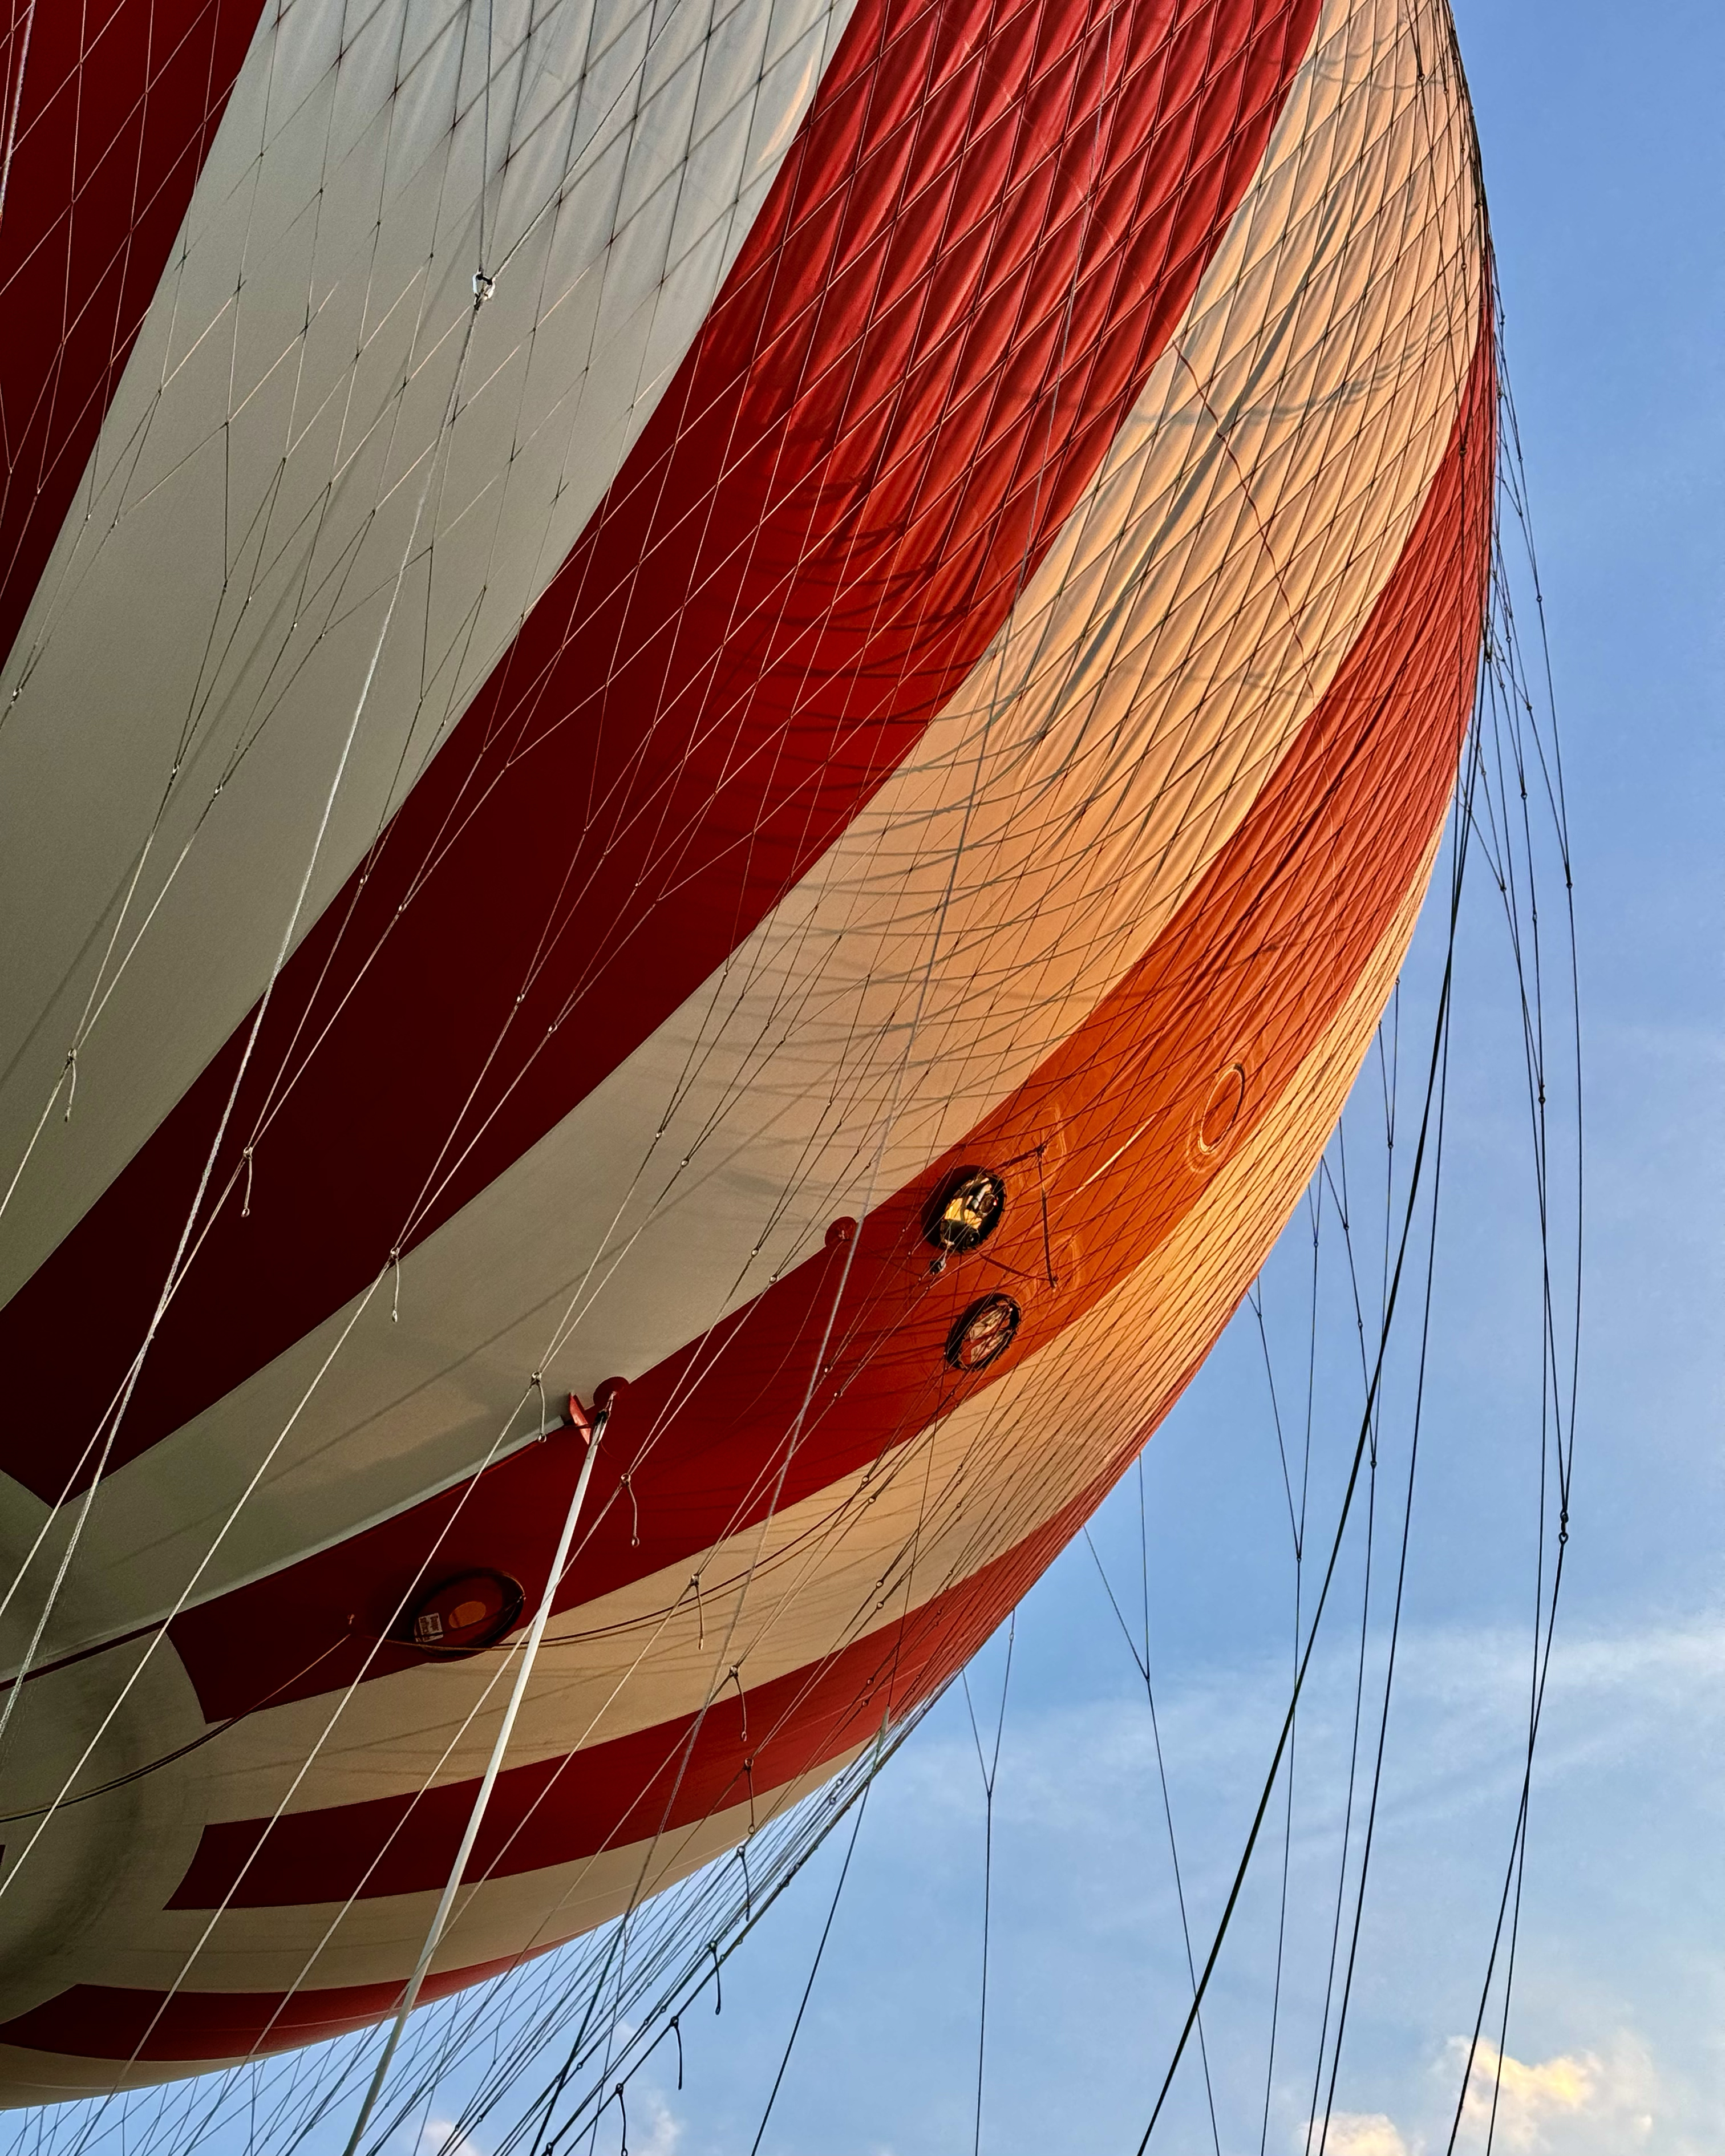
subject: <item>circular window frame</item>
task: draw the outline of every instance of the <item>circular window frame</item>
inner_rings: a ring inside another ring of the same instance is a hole
[[[1023,1312],[1014,1297],[996,1291],[975,1300],[957,1317],[949,1331],[945,1349],[945,1359],[951,1368],[963,1376],[974,1375],[994,1364],[1013,1346],[1022,1323]],[[965,1360],[963,1349],[968,1338],[984,1318],[999,1310],[1009,1313],[1004,1335],[988,1352],[975,1361]]]
[[[995,1234],[1007,1210],[1008,1194],[1004,1179],[998,1172],[973,1163],[957,1169],[942,1181],[924,1209],[922,1224],[925,1241],[944,1258],[964,1255],[981,1247]],[[974,1231],[947,1219],[948,1212],[972,1186],[990,1186],[997,1195],[992,1217]]]

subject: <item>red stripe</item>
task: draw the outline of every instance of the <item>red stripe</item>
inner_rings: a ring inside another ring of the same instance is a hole
[[[730,1684],[709,1708],[558,1758],[506,1769],[499,1778],[465,1877],[511,1876],[639,1842],[771,1793],[873,1737],[885,1719],[901,1715],[959,1667],[1052,1558],[1096,1500],[1091,1497],[952,1590],[927,1600],[907,1618],[840,1648],[825,1661],[739,1691]],[[394,1796],[265,1820],[224,1822],[209,1827],[168,1907],[264,1907],[400,1894],[444,1885],[477,1792],[477,1779],[446,1784],[417,1798]]]
[[[715,311],[598,514],[511,650],[368,860],[304,942],[277,987],[213,1189],[231,1192],[153,1347],[114,1455],[116,1466],[185,1422],[302,1335],[491,1182],[683,1002],[820,855],[971,670],[1096,466],[1180,316],[1252,175],[1317,19],[1313,0],[864,0]],[[97,1409],[117,1391],[151,1312],[242,1051],[244,1025],[111,1188],[0,1317],[15,1430],[0,1463],[40,1495],[57,1492],[88,1425],[65,1414],[68,1367]],[[243,1221],[234,1177],[267,1097],[277,1104],[254,1153],[250,1218]]]
[[[705,1341],[669,1358],[624,1394],[593,1493],[603,1498],[563,1599],[569,1607],[691,1558],[762,1517],[774,1488],[783,1508],[860,1470],[1081,1317],[1168,1238],[1230,1154],[1268,1111],[1348,998],[1420,871],[1449,793],[1472,694],[1489,534],[1495,380],[1488,323],[1481,334],[1454,436],[1408,542],[1359,641],[1245,821],[1154,946],[1074,1035],[968,1137],[863,1224],[828,1367],[780,1488],[776,1482],[830,1307],[839,1254],[824,1251],[771,1288]],[[480,1479],[177,1619],[172,1637],[211,1720],[351,1682],[429,1552],[439,1571],[496,1565],[539,1587],[575,1462],[556,1441],[525,1450]],[[961,1160],[1009,1168],[1005,1220],[983,1250],[932,1279],[919,1223],[927,1196]],[[1024,1322],[1012,1350],[987,1373],[960,1378],[942,1353],[954,1317],[984,1289],[1007,1286],[1024,1303]],[[1064,1250],[1058,1289],[1045,1286],[1039,1148],[1060,1144],[1067,1156],[1050,1194],[1051,1232]],[[1217,1081],[1240,1067],[1247,1081],[1239,1117],[1212,1152],[1199,1142]],[[416,1665],[412,1650],[386,1648],[370,1664],[373,1676]]]
[[[708,1711],[577,1753],[580,1773],[563,1776],[556,1760],[506,1771],[498,1780],[465,1879],[512,1876],[696,1824],[720,1810],[762,1799],[863,1743],[963,1666],[1100,1500],[1132,1449],[1129,1445],[1106,1475],[1018,1547],[896,1625],[855,1643],[828,1662],[758,1686],[740,1702],[732,1690]],[[208,1830],[171,1907],[255,1907],[252,1882],[262,1877],[316,1891],[280,1893],[281,1902],[305,1902],[357,1890],[362,1898],[444,1884],[477,1787],[471,1781],[430,1792],[416,1805],[395,1799],[284,1819],[242,1878],[263,1822],[233,1822]],[[295,1994],[177,1992],[80,1984],[0,2027],[0,2041],[82,2056],[215,2060],[284,2049],[381,2019],[398,2003],[400,1982]],[[531,1958],[526,1953],[440,1974],[426,1990],[439,1996]],[[331,1823],[349,1886],[335,1890],[321,1849],[324,1822]],[[413,1840],[402,1834],[367,1880],[366,1866],[406,1820]],[[620,1810],[604,1789],[641,1792]]]
[[[74,2057],[213,2063],[285,2050],[323,2041],[372,2025],[395,2011],[402,1993],[401,1978],[382,1984],[303,1989],[296,1994],[182,1990],[170,1996],[161,1990],[121,1986],[79,1984],[0,2027],[0,2042]],[[428,2003],[517,1964],[510,1958],[429,1977],[422,1986],[420,1999]]]
[[[16,7],[3,49],[5,89],[18,107],[16,138],[0,228],[0,657],[9,652],[97,440],[101,424],[155,292],[260,13],[260,0],[41,0],[27,12]]]

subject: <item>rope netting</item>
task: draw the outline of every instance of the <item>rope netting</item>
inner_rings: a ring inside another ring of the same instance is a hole
[[[1228,837],[1229,790],[1276,765],[1408,537],[1426,478],[1465,406],[1469,357],[1453,329],[1490,275],[1476,165],[1453,151],[1455,54],[1435,8],[1389,31],[1362,69],[1343,29],[1321,44],[1241,228],[1241,259],[1218,273],[1157,377],[1155,412],[1136,420],[1040,565],[1026,557],[1009,620],[917,767],[925,803],[903,857],[834,855],[806,916],[742,942],[709,985],[670,1082],[621,1168],[614,1214],[533,1321],[537,1339],[454,1516],[488,1468],[545,1438],[556,1375],[637,1251],[788,1090],[800,1043],[843,1043],[773,1157],[783,1171],[752,1250],[713,1291],[678,1388],[575,1543],[569,1575],[702,1388],[723,1383],[726,1321],[819,1248],[835,1216],[865,1218],[999,1096],[1195,890]],[[505,547],[501,492],[464,465],[464,420],[510,399],[505,466],[546,456],[536,344],[596,272],[569,232],[593,217],[584,187],[642,130],[654,71],[717,33],[675,5],[636,9],[617,54],[578,59],[593,10],[450,8],[411,46],[409,9],[379,13],[398,46],[377,116],[378,203],[362,246],[355,357],[336,380],[351,401],[369,341],[385,386],[353,439],[295,408],[277,447],[236,454],[250,389],[177,443],[170,464],[224,458],[223,569],[153,808],[99,922],[44,1002],[45,1088],[20,1127],[1,1213],[93,1082],[105,1016],[272,727],[291,719],[316,660],[357,634],[356,692],[328,746],[282,905],[269,924],[245,1036],[153,1313],[67,1477],[20,1553],[0,1614],[17,1601],[23,1633],[0,1727],[27,1796],[7,1816],[3,1901],[64,1814],[158,1774],[269,1707],[270,1700],[140,1763],[110,1740],[182,1612],[219,1592],[230,1539],[293,1461],[362,1328],[414,1296],[414,1250],[446,1188],[625,941],[621,927],[567,966],[579,893],[565,884],[542,907],[473,1081],[287,1414],[187,1536],[172,1603],[112,1640],[62,1621],[61,1603],[158,1333],[219,1221],[268,1219],[271,1133],[463,827],[531,740],[532,689],[500,706],[483,755],[411,863],[391,855],[392,815],[448,738],[569,544],[560,482],[528,518],[536,566],[497,613],[489,562]],[[1173,2087],[1280,1793],[1286,1923],[1304,1677],[1362,1537],[1354,1738],[1308,2113],[1320,2150],[1353,1995],[1385,1753],[1432,1323],[1455,970],[1468,893],[1501,903],[1519,1009],[1541,1251],[1541,1474],[1527,1760],[1530,1774],[1568,1531],[1579,1238],[1579,1029],[1560,769],[1513,417],[1506,399],[1485,652],[1438,877],[1446,953],[1416,1019],[1399,990],[1289,1234],[1312,1268],[1303,1379],[1278,1367],[1261,1294],[1240,1322],[1258,1328],[1289,1514],[1294,1675],[1263,1793],[1221,1923],[1207,1943],[1179,1897],[1191,1997],[1162,2095]],[[381,2038],[257,2057],[203,2082],[133,2091],[30,2116],[18,2156],[340,2148],[361,2115],[368,2153],[455,2092],[442,2156],[482,2128],[492,2156],[534,2156],[590,2133],[907,1738],[928,1705],[860,1724],[827,1789],[732,1788],[693,1825],[665,1816],[645,1840],[621,1914],[551,1953],[568,1883],[511,1968],[408,2022],[369,2115],[359,2111]],[[702,1721],[732,1691],[747,1717],[750,1658],[774,1622],[819,1621],[823,1644],[756,1754],[841,1659],[896,1613],[881,1683],[920,1650],[938,1656],[922,1612],[1130,1465],[1141,1363],[1102,1353],[1117,1311],[1087,1311],[1040,1390],[951,1414],[946,1373],[875,1434],[874,1459],[807,1517],[782,1502],[821,1381],[836,1366],[862,1374],[891,1350],[885,1294],[848,1297],[856,1245],[843,1238],[802,1348],[813,1349],[799,1403],[739,1494],[710,1555],[665,1604],[620,1619],[603,1699],[515,1835],[654,1657],[693,1642],[703,1695],[655,1769],[680,1788]],[[169,342],[122,438],[92,462],[82,520],[58,556],[8,673],[5,725],[26,723],[85,583],[171,475],[152,434],[189,356]],[[656,712],[590,820],[607,835],[581,866],[586,888],[658,829],[665,859],[689,841],[652,774]],[[74,1659],[115,1652],[113,1689],[71,1756],[33,1778],[30,1683]],[[521,1642],[485,1656],[448,1722],[416,1754],[414,1803],[465,1768],[502,1712]],[[1333,1517],[1312,1511],[1322,1328],[1341,1321],[1359,1397]],[[225,173],[229,208],[254,199],[289,117],[322,128],[324,166],[339,164],[347,52],[290,114],[265,100],[254,153]],[[1508,2010],[1525,1853],[1525,1779],[1475,2041],[1493,2012],[1498,2056]],[[258,1845],[346,1739],[349,1712],[390,1627],[320,1717]],[[902,884],[872,957],[831,968],[808,959],[883,879]],[[1369,188],[1380,206],[1285,296],[1272,326],[1253,316],[1281,269]],[[270,1010],[309,917],[354,875],[349,909],[285,1019]],[[411,263],[390,192],[398,155],[438,168],[439,218]],[[1051,1229],[1045,1172],[1055,1124],[1006,1164],[1041,1204],[1041,1260],[1050,1292],[1077,1270]],[[716,288],[745,229],[742,172],[724,210],[687,239]],[[1297,450],[1242,484],[1233,442],[1298,408]],[[1208,1274],[1222,1225],[1189,1251],[1189,1332],[1239,1291]],[[307,367],[328,291],[309,297],[259,377]],[[1053,316],[1048,380],[1084,365],[1076,285]],[[863,1518],[896,1522],[861,1579],[825,1579]],[[696,1830],[745,1807],[738,1846],[680,1880]],[[1103,1577],[1155,1716],[1147,1601],[1137,1630],[1130,1595]],[[234,1903],[245,1866],[204,1922],[136,2059]],[[523,1043],[515,1013],[549,978],[560,985],[544,1040]],[[359,895],[372,875],[399,877],[398,909],[374,937]],[[809,11],[811,82],[843,28],[838,10]],[[650,407],[664,355],[644,339],[628,413]],[[773,69],[764,43],[726,110],[753,111]],[[353,1887],[307,1953],[290,1999],[362,1898]],[[391,149],[413,108],[441,98],[447,120]],[[1366,979],[1353,1021],[1366,1038],[1391,976]],[[1065,1429],[1100,1435],[1055,1458],[1046,1435],[1051,1396]],[[542,1628],[551,1663],[591,1648],[589,1634]],[[1277,2071],[1281,1968],[1265,2072],[1264,2136]],[[975,2147],[983,2138],[987,2017],[978,2017]],[[703,713],[704,740],[742,738],[736,708]],[[1122,7],[1097,10],[1094,42],[1109,66]],[[647,298],[670,293],[683,259],[665,247]],[[1373,428],[1400,427],[1399,447],[1366,472]],[[394,1623],[414,1604],[435,1543],[398,1593]],[[238,352],[244,294],[215,311]],[[1175,987],[1201,1000],[1204,964],[1191,955]],[[991,1818],[1005,1688],[983,1781]],[[1123,1098],[1147,1051],[1106,1075]],[[600,257],[629,231],[614,199]],[[1174,1811],[1162,1783],[1169,1855],[1178,1863]]]

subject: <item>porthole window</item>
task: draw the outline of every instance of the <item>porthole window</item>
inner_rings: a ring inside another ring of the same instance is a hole
[[[942,1251],[956,1255],[975,1249],[992,1235],[1004,1214],[1006,1200],[1005,1183],[999,1175],[986,1169],[973,1167],[961,1169],[942,1186],[924,1215],[927,1240]]]
[[[503,1638],[519,1620],[526,1600],[521,1585],[508,1575],[489,1570],[475,1570],[449,1578],[423,1596],[408,1612],[404,1628],[406,1640],[426,1654],[444,1657],[459,1657],[479,1652]]]
[[[949,1332],[945,1357],[951,1368],[963,1373],[978,1372],[996,1360],[1011,1343],[1020,1324],[1021,1312],[1016,1302],[1004,1294],[993,1294],[973,1303],[957,1319]]]

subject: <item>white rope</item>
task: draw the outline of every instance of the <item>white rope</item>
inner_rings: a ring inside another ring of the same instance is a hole
[[[546,1585],[526,1638],[509,1699],[461,1840],[416,1965],[404,1989],[390,2032],[347,2144],[346,2156],[354,2156],[373,2112],[401,2038],[446,1928],[456,1896],[497,1780],[522,1700],[533,1671],[557,1589],[562,1580],[615,1394],[612,1392],[598,1405],[585,1455],[554,1553]]]
[[[17,79],[8,116],[3,160],[0,163],[0,220],[3,220],[4,208],[16,142],[25,85],[25,77],[36,10],[36,0],[29,0],[20,47]]]

